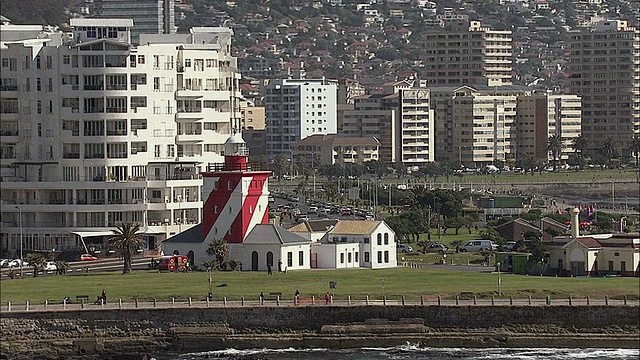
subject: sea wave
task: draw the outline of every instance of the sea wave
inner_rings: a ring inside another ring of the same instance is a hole
[[[582,359],[595,360],[628,360],[640,358],[640,349],[567,348],[445,348],[421,347],[416,344],[408,344],[394,347],[370,347],[354,349],[298,348],[272,349],[230,349],[193,353],[182,354],[169,359],[176,360],[196,360],[213,359],[236,360],[299,360],[303,359],[324,360],[335,360],[336,358],[352,360],[381,360],[385,359],[402,360],[436,360],[459,359],[480,360],[489,359],[546,360]]]

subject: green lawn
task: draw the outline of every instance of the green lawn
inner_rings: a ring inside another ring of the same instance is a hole
[[[368,295],[373,299],[379,299],[384,294],[388,299],[398,298],[403,294],[407,299],[436,298],[439,294],[444,298],[452,298],[462,292],[472,292],[482,298],[497,293],[497,274],[420,268],[398,268],[379,270],[316,270],[279,273],[269,276],[264,272],[212,272],[214,299],[219,300],[224,296],[231,300],[238,300],[242,297],[255,300],[259,293],[283,292],[283,299],[290,299],[298,288],[304,297],[319,296],[329,290],[329,281],[337,281],[335,299],[345,299],[348,295],[361,299]],[[84,274],[5,280],[1,283],[0,297],[3,304],[9,301],[16,303],[27,301],[41,304],[45,300],[60,300],[67,295],[74,300],[76,295],[88,295],[92,301],[105,288],[110,299],[122,298],[125,302],[134,299],[168,301],[173,297],[184,300],[189,297],[202,300],[208,292],[208,272],[174,273],[158,273],[151,271],[136,271],[128,276],[117,273]],[[568,296],[602,298],[607,295],[611,298],[621,298],[626,295],[631,299],[638,299],[638,278],[558,278],[502,274],[502,289],[504,296],[544,298],[547,294],[557,298]],[[226,282],[226,287],[215,287]]]

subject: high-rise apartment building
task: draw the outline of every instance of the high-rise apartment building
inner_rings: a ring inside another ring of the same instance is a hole
[[[425,77],[428,81],[428,86],[445,86],[478,85],[499,86],[512,84],[512,67],[513,57],[511,31],[503,30],[495,30],[482,26],[480,21],[456,20],[447,22],[443,27],[426,34],[422,42],[426,56],[425,64],[426,70]]]
[[[277,79],[268,84],[266,88],[266,128],[267,132],[266,145],[266,156],[271,159],[278,153],[283,152],[291,158],[291,147],[294,142],[312,135],[321,134],[337,134],[337,82],[324,79]]]
[[[573,140],[581,134],[581,99],[576,95],[535,93],[531,94],[522,94],[517,97],[516,132],[516,146],[513,158],[522,158],[527,157],[551,163],[555,160],[565,162],[571,154],[576,153],[572,147]],[[553,158],[552,152],[546,150],[550,137],[555,135],[561,136],[563,148],[557,159]]]
[[[515,157],[516,151],[516,129],[515,125],[517,97],[524,90],[511,87],[463,86],[461,87],[437,87],[431,88],[432,107],[435,113],[435,121],[437,125],[436,144],[437,161],[455,161],[468,168],[479,168]]]
[[[353,98],[354,109],[343,112],[341,121],[342,125],[341,135],[353,137],[375,137],[380,142],[379,151],[379,160],[389,163],[399,161],[396,157],[396,142],[400,140],[396,138],[396,115],[398,112],[398,94],[372,94]]]
[[[572,92],[578,94],[582,99],[582,133],[590,139],[592,148],[598,148],[608,138],[614,138],[620,152],[628,148],[634,135],[640,135],[640,31],[621,20],[609,20],[598,22],[589,28],[571,35],[569,46],[570,87]]]
[[[44,251],[76,249],[82,238],[96,248],[106,240],[115,226],[127,221],[142,223],[148,249],[154,249],[169,236],[202,221],[202,173],[210,162],[223,162],[223,146],[233,127],[239,127],[237,60],[231,56],[231,30],[227,28],[195,28],[188,34],[143,35],[144,45],[133,46],[128,42],[132,20],[104,19],[71,19],[74,40],[57,44],[44,36],[2,43],[0,50],[2,65],[2,86],[0,94],[0,157],[2,229],[0,247],[9,249],[15,255],[17,249]],[[9,27],[3,27],[3,33],[13,30]]]
[[[396,128],[396,138],[400,140],[396,142],[396,152],[401,162],[410,167],[424,165],[425,163],[435,161],[435,122],[433,109],[430,104],[430,89],[422,88],[411,88],[398,90],[398,120]]]
[[[140,44],[140,34],[171,34],[176,33],[174,9],[175,7],[174,0],[96,0],[96,15],[101,18],[118,19],[133,19],[134,25],[131,31],[132,44]]]

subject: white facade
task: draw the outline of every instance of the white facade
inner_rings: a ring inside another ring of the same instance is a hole
[[[223,144],[239,120],[236,63],[230,52],[231,30],[226,28],[193,29],[189,34],[157,35],[148,38],[144,45],[136,47],[127,42],[130,28],[126,20],[74,19],[74,42],[55,47],[48,39],[3,42],[0,48],[2,67],[0,162],[2,229],[0,245],[16,255],[21,243],[25,250],[50,251],[54,249],[61,251],[78,248],[80,240],[69,232],[102,233],[125,221],[142,223],[150,250],[156,247],[169,236],[184,230],[202,221],[202,180],[200,174],[210,162],[223,162]]]
[[[400,159],[405,166],[412,166],[421,165],[435,160],[435,122],[433,109],[430,105],[430,90],[425,88],[415,88],[411,89],[404,89],[399,91],[400,98],[399,105],[399,125],[395,128],[399,134],[395,137],[402,140],[396,143],[397,148],[396,153],[400,154]]]
[[[289,153],[294,142],[312,135],[323,134],[337,134],[337,82],[323,79],[279,79],[274,81],[267,86],[266,105],[266,149],[267,157],[271,158],[279,152]]]
[[[347,268],[369,268],[373,269],[397,267],[396,250],[396,237],[394,231],[383,221],[346,220],[342,220],[323,237],[319,243],[312,244],[311,248],[312,258],[316,257],[317,262],[316,268],[334,269]]]

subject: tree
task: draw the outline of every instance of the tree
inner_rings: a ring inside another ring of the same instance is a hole
[[[562,137],[558,134],[554,134],[548,138],[547,145],[546,143],[545,151],[552,154],[553,166],[553,171],[556,171],[559,160],[563,150],[564,150],[565,146],[562,140]]]
[[[118,252],[123,259],[123,274],[131,273],[132,269],[132,257],[136,250],[143,246],[144,242],[140,224],[138,223],[124,222],[114,230],[112,230],[115,236],[108,240],[108,249]]]
[[[588,139],[582,134],[580,134],[572,140],[572,142],[571,146],[574,151],[578,153],[581,158],[584,158],[585,154],[585,153],[588,149]]]
[[[206,251],[207,255],[215,257],[212,264],[212,268],[216,267],[219,269],[223,266],[225,258],[229,255],[229,248],[227,243],[224,239],[220,238],[218,239],[214,239],[209,243]]]
[[[617,150],[616,139],[612,137],[609,137],[605,139],[600,148],[601,153],[606,157],[609,163],[611,163],[612,158],[616,156],[617,154]]]
[[[275,176],[279,178],[283,176],[286,172],[288,167],[289,167],[289,160],[284,152],[278,152],[274,157],[271,163],[271,169],[274,173]]]
[[[635,135],[633,139],[632,139],[628,148],[627,149],[631,155],[635,160],[635,164],[636,168],[640,168],[640,135]]]
[[[42,254],[34,253],[30,253],[25,256],[25,261],[32,266],[33,266],[33,277],[36,277],[38,275],[38,271],[46,266],[47,260]]]
[[[56,275],[64,275],[70,268],[69,264],[65,261],[55,261],[56,269]]]

